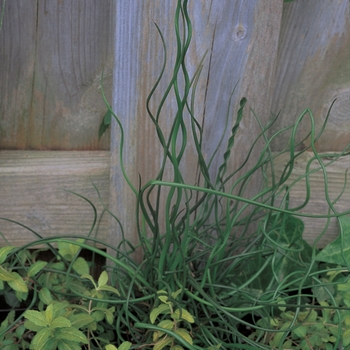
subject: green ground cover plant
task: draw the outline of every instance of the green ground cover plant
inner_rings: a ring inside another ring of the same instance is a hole
[[[152,112],[149,104],[163,76],[167,62],[165,55],[163,68],[149,96],[146,108],[164,152],[158,174],[154,179],[141,186],[131,183],[124,168],[123,149],[123,125],[106,101],[108,111],[99,132],[101,136],[113,118],[122,131],[120,167],[127,183],[133,191],[137,208],[135,219],[138,225],[139,246],[132,246],[126,231],[118,247],[100,241],[92,235],[98,220],[93,203],[85,198],[95,211],[90,232],[84,237],[44,237],[27,227],[37,237],[36,241],[21,247],[6,246],[0,249],[0,296],[7,309],[0,326],[0,348],[6,350],[33,349],[105,349],[109,350],[148,349],[160,350],[273,349],[350,349],[350,286],[349,281],[350,211],[339,213],[334,206],[346,189],[346,177],[343,191],[335,200],[328,197],[327,166],[349,152],[318,154],[314,144],[322,135],[329,113],[320,131],[316,133],[312,112],[307,109],[300,114],[295,124],[270,136],[270,129],[278,115],[265,125],[253,114],[261,130],[241,166],[231,171],[228,162],[236,146],[235,137],[245,116],[246,98],[242,98],[232,126],[227,132],[227,142],[218,139],[217,149],[226,147],[220,166],[212,171],[213,158],[207,160],[203,153],[203,130],[194,113],[195,94],[202,66],[190,77],[185,63],[191,39],[192,29],[186,0],[179,0],[174,20],[177,39],[177,55],[171,79],[157,110]],[[303,216],[327,218],[327,223],[319,238],[325,234],[331,218],[338,218],[341,232],[339,238],[321,251],[303,239]],[[328,214],[311,215],[300,212],[310,201],[309,175],[317,171],[323,173],[326,198],[329,208]],[[201,180],[198,184],[186,183],[181,168],[189,144],[194,144]],[[296,161],[307,150],[315,155],[308,163],[305,173],[291,184],[287,184]],[[164,103],[168,98],[177,102],[177,109],[170,132],[161,129]],[[296,208],[289,205],[289,194],[297,181],[306,181],[305,202]],[[299,143],[295,142],[299,124],[308,118],[311,126],[309,135]],[[245,194],[257,173],[263,179],[260,192],[250,198]],[[290,156],[280,177],[275,171],[275,158],[286,152]],[[288,142],[284,150],[273,154],[270,144],[278,137],[288,138]],[[260,142],[264,145],[256,162],[241,172]],[[96,256],[106,259],[102,271],[95,271]],[[142,250],[142,263],[136,263],[133,252]],[[226,125],[230,125],[231,108],[229,104]],[[92,259],[83,258],[84,250],[92,253]],[[41,259],[44,250],[50,254],[51,258]],[[311,170],[310,166],[315,160],[319,166]],[[172,176],[170,180],[165,175],[170,168]],[[157,28],[167,52],[161,30]],[[97,242],[109,251],[96,247]],[[310,146],[302,146],[310,138]],[[161,213],[162,202],[166,212]]]

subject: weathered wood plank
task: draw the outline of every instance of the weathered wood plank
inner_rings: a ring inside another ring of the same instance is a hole
[[[264,123],[270,117],[270,104],[274,73],[274,60],[276,56],[282,10],[282,1],[238,1],[209,0],[188,2],[193,28],[192,44],[187,55],[187,68],[192,77],[206,51],[208,52],[197,91],[195,109],[197,120],[203,125],[205,132],[203,150],[208,161],[218,143],[224,128],[229,99],[232,91],[236,85],[230,123],[236,116],[236,111],[240,99],[245,96],[252,103],[247,106],[247,115],[242,125],[242,129],[237,141],[237,147],[232,160],[232,168],[237,167],[245,157],[251,141],[255,136],[258,129],[249,107],[253,107]],[[156,22],[160,28],[167,44],[167,66],[158,91],[154,96],[150,104],[151,110],[155,111],[172,73],[173,63],[176,56],[176,41],[173,21],[176,1],[143,1],[131,0],[117,2],[115,61],[114,72],[113,107],[122,122],[125,132],[124,158],[126,163],[126,171],[134,184],[138,185],[138,175],[141,174],[143,184],[157,173],[162,153],[158,146],[156,134],[152,123],[146,114],[145,104],[147,95],[158,77],[162,65],[163,55],[162,45],[153,23]],[[111,148],[111,186],[110,207],[122,220],[125,231],[130,239],[137,242],[134,213],[135,203],[133,194],[128,188],[125,182],[120,181],[119,155],[120,147],[120,133],[117,124],[113,122]],[[196,183],[196,154],[190,151],[194,141],[189,140],[189,152],[186,156],[183,175],[188,183]],[[161,117],[162,129],[170,131],[176,109],[175,98],[165,104]],[[221,160],[226,143],[224,142],[217,159],[213,164],[213,177]],[[113,240],[118,242],[118,228],[115,224]],[[256,186],[250,186],[250,194],[257,190],[260,181],[256,181]]]
[[[92,201],[100,216],[103,209],[92,183],[96,185],[104,202],[108,207],[109,193],[109,151],[64,152],[40,151],[0,151],[0,217],[15,220],[29,227],[44,237],[55,236],[80,235],[87,235],[93,222],[93,211],[90,205],[82,199],[64,190],[74,191]],[[0,220],[0,231],[12,245],[21,245],[38,239],[35,235],[15,224]],[[97,238],[106,241],[108,234],[108,215],[105,214],[92,236],[97,234]],[[0,245],[5,244],[4,238],[0,238]]]
[[[12,148],[23,147],[23,142],[32,101],[32,88],[34,76],[35,56],[36,30],[35,24],[37,20],[36,1],[16,1],[6,1],[5,6],[4,18],[0,32],[0,123],[0,148]]]
[[[87,150],[109,149],[108,136],[98,142],[98,128],[103,115],[107,110],[101,97],[100,80],[101,70],[105,68],[105,87],[109,98],[111,98],[114,24],[115,2],[111,0],[98,1],[88,0],[66,1],[35,1],[10,0],[6,2],[3,27],[0,33],[0,107],[0,149]]]
[[[321,238],[317,243],[317,247],[323,247],[335,239],[339,233],[339,227],[336,218],[332,218],[329,226],[325,232],[320,236],[326,226],[327,219],[302,218],[305,224],[304,239],[313,244],[316,239]],[[310,184],[310,199],[306,207],[301,210],[302,214],[327,215],[329,207],[326,200],[325,189],[325,180],[322,171],[320,170],[309,176]],[[339,196],[343,189],[346,170],[350,168],[350,156],[343,156],[333,163],[327,166],[328,193],[330,201],[334,201]],[[298,181],[291,187],[289,208],[296,207],[304,203],[306,196],[306,181],[304,177]],[[297,158],[292,174],[285,185],[290,185],[299,177],[306,173],[306,167],[308,163],[313,157],[313,152],[306,152]],[[350,210],[350,186],[348,182],[344,193],[334,205],[335,209],[339,212],[344,212]],[[277,180],[281,175],[283,170],[289,159],[288,153],[275,159],[275,173]],[[320,167],[318,163],[315,159],[310,165],[310,171]],[[325,159],[322,161],[326,164],[330,161]]]
[[[346,0],[330,1],[321,0],[319,1],[295,1],[284,4],[283,21],[278,56],[276,82],[273,98],[273,108],[275,113],[282,111],[279,119],[275,125],[275,131],[285,126],[293,124],[305,108],[310,108],[313,114],[319,129],[333,100],[337,98],[330,117],[327,129],[317,145],[318,151],[340,151],[349,143],[350,137],[350,102],[350,2]],[[310,130],[310,120],[306,117],[298,133],[300,141]],[[279,150],[284,146],[283,139],[276,146]]]

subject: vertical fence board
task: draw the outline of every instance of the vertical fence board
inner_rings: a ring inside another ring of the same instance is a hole
[[[112,81],[114,10],[115,2],[109,0],[103,1],[81,0],[73,1],[30,1],[12,0],[6,2],[6,6],[3,27],[1,33],[0,58],[6,69],[0,69],[0,109],[1,113],[0,130],[0,149],[38,149],[65,150],[76,149],[83,150],[106,149],[109,142],[106,138],[99,144],[98,137],[98,128],[103,115],[107,110],[101,97],[100,82],[101,71],[105,67],[105,84],[110,99]]]
[[[23,143],[19,135],[26,135],[26,131],[27,121],[31,106],[32,100],[32,88],[34,76],[36,38],[36,24],[37,20],[36,1],[15,1],[6,1],[3,22],[0,31],[0,63],[1,67],[0,72],[0,148],[18,148],[15,146],[23,147]]]
[[[321,0],[319,1],[296,1],[284,5],[283,19],[276,71],[276,83],[273,98],[273,108],[276,113],[281,109],[281,116],[275,125],[274,132],[285,126],[293,124],[305,108],[310,108],[315,118],[318,129],[322,123],[333,100],[338,98],[331,113],[327,128],[317,145],[318,151],[341,151],[350,141],[350,121],[349,117],[350,107],[350,2],[346,0],[332,1]],[[310,131],[310,120],[305,117],[305,121],[298,130],[299,141]],[[279,149],[283,147],[283,140],[274,146]]]
[[[270,103],[274,73],[274,59],[276,55],[282,9],[282,1],[261,2],[257,1],[216,1],[189,2],[189,10],[193,26],[193,37],[191,47],[187,57],[187,67],[192,76],[207,50],[207,55],[197,91],[196,114],[205,131],[205,143],[204,150],[208,160],[223,131],[230,94],[236,85],[233,107],[231,111],[229,125],[233,120],[240,98],[245,97],[254,102],[250,105],[265,123],[270,117]],[[143,183],[152,178],[159,167],[159,162],[162,152],[157,145],[154,129],[146,113],[145,103],[147,95],[159,75],[163,57],[162,45],[153,23],[156,22],[162,31],[167,45],[168,65],[158,90],[164,91],[165,83],[171,75],[173,60],[176,54],[176,41],[173,29],[173,21],[176,2],[152,1],[133,1],[120,1],[117,5],[113,101],[114,110],[123,124],[125,141],[123,153],[127,173],[134,184],[138,185],[138,177],[140,173]],[[111,177],[110,208],[121,220],[126,236],[136,243],[135,197],[123,180],[119,165],[119,158],[121,134],[117,124],[113,122],[111,148]],[[258,129],[248,108],[237,143],[239,151],[234,153],[232,168],[238,165],[245,159],[247,147]],[[184,174],[188,183],[195,183],[196,157],[191,152],[191,148],[185,161]],[[175,111],[173,102],[169,102],[166,106],[163,123],[164,130],[170,130]],[[112,239],[114,243],[122,237],[118,225],[115,221],[112,225]],[[151,110],[155,109],[162,96],[158,92],[151,101]],[[253,193],[259,186],[257,181],[257,186],[250,192]],[[214,168],[220,163],[214,163]]]

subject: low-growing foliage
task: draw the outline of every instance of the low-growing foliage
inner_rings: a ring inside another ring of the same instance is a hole
[[[44,237],[27,227],[38,239],[23,247],[4,247],[0,249],[0,296],[9,309],[0,326],[0,348],[6,350],[35,349],[102,349],[113,350],[144,349],[166,350],[265,349],[349,349],[350,287],[348,277],[350,230],[348,211],[339,213],[334,206],[345,190],[332,200],[328,196],[327,166],[347,153],[318,154],[314,144],[321,136],[330,113],[316,134],[312,111],[305,109],[294,124],[270,135],[270,130],[278,115],[265,125],[252,113],[261,131],[238,169],[230,169],[229,160],[235,146],[235,138],[245,115],[246,99],[242,97],[231,129],[219,141],[212,158],[207,159],[203,151],[203,129],[194,112],[195,93],[202,65],[191,78],[185,62],[191,39],[192,28],[186,0],[178,0],[174,22],[177,41],[177,55],[169,84],[155,111],[151,111],[150,102],[164,74],[167,61],[166,54],[160,75],[148,98],[146,108],[164,152],[157,176],[146,184],[132,184],[125,170],[123,155],[124,140],[123,125],[106,101],[108,108],[99,132],[100,137],[112,119],[120,127],[120,169],[135,196],[139,243],[134,247],[121,226],[122,240],[115,246],[92,237],[97,219],[94,205],[87,199],[94,210],[91,229],[86,237]],[[337,218],[341,229],[340,238],[321,251],[303,239],[303,216],[328,219],[319,237],[325,234],[331,218]],[[323,174],[328,213],[315,215],[302,213],[310,200],[309,175],[318,171]],[[187,183],[182,171],[183,160],[188,148],[196,152],[199,183]],[[304,173],[292,183],[288,182],[295,163],[306,150],[313,153]],[[304,202],[296,208],[289,204],[290,193],[297,181],[306,181]],[[177,104],[170,131],[161,130],[161,118],[171,118],[162,109],[169,98]],[[105,259],[105,267],[97,276],[93,273],[94,263],[81,256],[82,249]],[[296,143],[298,128],[306,118],[311,122],[310,134],[300,142]],[[290,156],[280,176],[275,171],[275,158],[285,153]],[[278,153],[271,152],[271,144],[278,136],[288,140],[286,148]],[[259,192],[249,197],[247,190],[258,178],[263,179]],[[54,257],[43,261],[39,257],[43,249],[34,248],[40,245],[45,247]],[[224,149],[217,169],[212,168],[213,158],[218,156],[219,149]],[[143,260],[138,264],[133,257],[135,251],[142,251]],[[227,114],[227,125],[231,124],[231,102]],[[258,154],[255,163],[248,162],[253,154]],[[157,26],[166,53],[166,42]],[[310,170],[310,162],[316,162],[319,166]],[[108,249],[96,248],[96,243]],[[311,145],[304,146],[308,139]]]

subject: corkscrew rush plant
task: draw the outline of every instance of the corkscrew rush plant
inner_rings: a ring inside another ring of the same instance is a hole
[[[246,98],[241,98],[235,120],[231,128],[233,93],[227,109],[226,131],[208,160],[203,151],[203,127],[195,114],[196,90],[205,61],[205,56],[191,78],[186,62],[192,35],[192,27],[186,0],[179,0],[174,17],[177,51],[171,78],[154,112],[150,107],[167,67],[167,45],[160,27],[155,27],[163,43],[164,61],[159,76],[149,94],[145,108],[154,126],[163,154],[157,176],[147,183],[133,184],[128,176],[125,165],[129,161],[123,157],[124,143],[123,124],[104,98],[108,109],[105,126],[112,116],[120,129],[120,170],[135,196],[139,247],[133,246],[116,215],[105,208],[118,222],[122,231],[122,240],[116,247],[93,236],[98,215],[92,202],[82,196],[93,208],[92,227],[86,238],[75,236],[46,238],[26,227],[39,238],[28,245],[6,252],[5,267],[10,274],[17,267],[25,277],[33,260],[25,252],[38,244],[47,246],[58,259],[25,279],[32,290],[27,296],[18,293],[29,309],[38,304],[43,317],[49,313],[42,306],[51,304],[49,295],[58,302],[68,299],[67,314],[58,316],[64,324],[76,324],[72,312],[81,313],[90,322],[79,326],[87,338],[81,336],[83,349],[97,349],[106,344],[124,349],[209,349],[336,349],[349,343],[344,330],[347,320],[343,315],[350,305],[345,289],[350,261],[345,243],[350,240],[350,226],[346,217],[350,211],[337,212],[336,204],[346,189],[346,175],[343,190],[335,199],[329,198],[327,167],[349,152],[318,154],[315,145],[326,126],[329,111],[319,132],[315,131],[315,122],[311,110],[302,111],[295,124],[270,135],[271,127],[280,115],[263,125],[256,113],[251,113],[261,129],[241,165],[232,170],[229,163],[236,146],[236,137],[242,121],[247,117]],[[323,174],[325,199],[329,208],[327,213],[310,214],[304,211],[310,200],[310,176],[318,171]],[[106,258],[110,281],[102,273],[97,282],[89,275],[89,267],[79,259],[81,248]],[[325,233],[332,217],[340,222],[340,238],[333,247],[332,261],[327,247],[320,253],[315,244]],[[312,247],[303,238],[303,217],[328,219],[326,225]],[[196,183],[188,183],[183,170],[184,159],[190,148],[196,152],[198,174]],[[318,332],[315,321],[322,318],[327,332],[333,332],[328,338],[319,336],[330,346],[320,347],[307,331]],[[303,203],[293,208],[290,203],[290,192],[299,181],[305,182],[305,197]],[[308,162],[304,174],[290,181],[295,164],[306,150],[314,155]],[[162,118],[171,118],[164,110],[168,100],[177,102],[170,130],[162,129]],[[296,141],[301,122],[307,118],[310,122],[310,132],[302,141]],[[272,152],[271,143],[280,136],[290,141],[281,152]],[[246,192],[257,174],[262,179],[260,191],[249,197]],[[2,326],[0,336],[7,333],[24,318],[20,315]],[[283,154],[290,156],[281,174],[276,171],[275,159]],[[143,260],[138,264],[132,254],[137,248],[142,250]],[[19,282],[17,275],[0,274],[0,280],[12,279]],[[59,342],[52,334],[63,336],[55,327],[51,332],[52,344]],[[213,169],[215,157],[220,157],[221,163],[217,169]],[[27,321],[27,329],[42,331]],[[249,160],[261,149],[254,165]],[[108,249],[108,253],[96,247],[96,242]],[[53,248],[54,242],[60,245],[58,251]],[[37,314],[27,313],[29,320]],[[222,155],[218,150],[226,146]],[[310,146],[304,147],[308,139]]]

